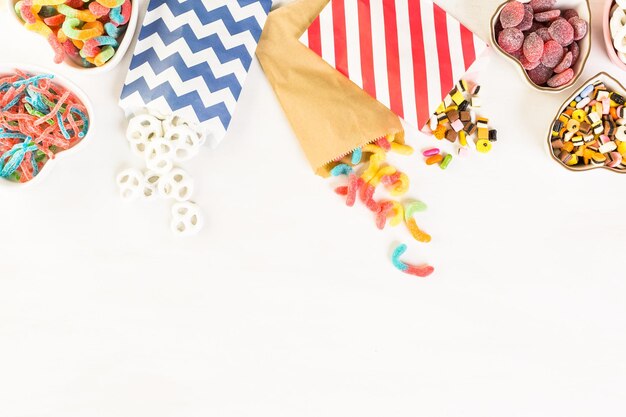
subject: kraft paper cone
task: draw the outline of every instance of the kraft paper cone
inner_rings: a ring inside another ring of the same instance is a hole
[[[311,166],[318,175],[327,176],[329,163],[350,153],[355,149],[389,134],[396,136],[396,141],[403,141],[403,129],[398,116],[373,98],[347,78],[329,65],[298,40],[328,2],[328,0],[299,0],[288,5],[281,7],[270,13],[257,48],[256,54],[267,77],[292,127]]]

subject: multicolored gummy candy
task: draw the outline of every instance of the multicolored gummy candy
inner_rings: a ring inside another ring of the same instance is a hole
[[[55,154],[73,147],[84,138],[89,128],[89,116],[85,107],[73,93],[60,85],[53,83],[54,76],[50,74],[33,75],[16,69],[14,73],[0,75],[0,177],[14,181],[25,182],[32,180],[41,170],[47,161],[54,158]]]

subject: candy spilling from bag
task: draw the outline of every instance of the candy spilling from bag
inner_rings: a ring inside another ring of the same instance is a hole
[[[168,0],[150,0],[121,94],[119,104],[128,116],[138,113],[143,108],[151,108],[163,114],[176,114],[205,129],[208,145],[216,147],[224,137],[229,126],[252,61],[252,57],[271,5],[271,0],[234,1],[230,0],[200,0],[190,1]]]
[[[480,85],[462,79],[444,99],[430,119],[428,127],[424,129],[425,133],[429,131],[439,140],[445,139],[454,144],[458,143],[457,154],[462,157],[467,156],[472,148],[481,153],[487,153],[491,151],[493,143],[497,142],[497,130],[489,128],[489,120],[476,114],[477,109],[481,106],[481,100],[479,96]],[[428,166],[439,163],[442,169],[446,169],[452,158],[451,154],[443,155],[438,148],[432,148],[424,152]]]
[[[135,115],[129,122],[127,137],[133,151],[145,161],[147,171],[127,170],[118,176],[122,198],[152,198],[156,196],[178,200],[172,209],[171,230],[178,235],[196,234],[203,226],[202,214],[197,206],[189,201],[193,191],[193,180],[186,171],[173,166],[195,156],[205,141],[215,148],[223,139],[229,126],[252,61],[252,57],[271,6],[271,0],[252,0],[243,2],[228,0],[199,0],[193,1],[165,0],[150,0],[121,94],[119,103],[127,115]],[[139,114],[144,107],[152,110],[147,114]]]
[[[194,190],[194,180],[186,171],[174,165],[189,160],[198,154],[206,139],[202,129],[195,124],[174,115],[165,115],[152,111],[137,115],[130,119],[126,133],[126,137],[132,151],[144,161],[146,169],[142,171],[134,168],[128,168],[119,173],[116,180],[119,188],[121,198],[125,200],[144,199],[173,199],[177,201],[172,208],[171,230],[176,234],[183,236],[196,234],[203,226],[203,216],[198,206],[190,200]]]
[[[420,201],[414,200],[399,201],[409,190],[410,181],[408,176],[391,165],[386,163],[388,152],[409,155],[413,154],[413,148],[401,142],[393,134],[361,147],[357,149],[350,154],[331,164],[330,172],[333,177],[343,176],[347,177],[347,185],[340,186],[335,189],[336,194],[345,197],[346,206],[353,207],[358,200],[372,213],[377,228],[381,230],[385,228],[387,224],[394,227],[404,223],[411,236],[418,242],[427,243],[431,241],[431,236],[419,228],[413,214],[426,210],[426,205]],[[394,255],[393,262],[396,267],[405,273],[422,277],[428,276],[434,271],[433,267],[426,265],[416,267],[401,263],[397,258],[407,249],[406,248]],[[390,197],[376,200],[374,195],[379,190],[387,193]]]
[[[299,40],[323,59],[412,126],[420,129],[427,124],[429,117],[443,98],[443,94],[454,86],[455,80],[460,80],[486,48],[486,44],[451,15],[430,0],[387,1],[383,0],[331,0]]]

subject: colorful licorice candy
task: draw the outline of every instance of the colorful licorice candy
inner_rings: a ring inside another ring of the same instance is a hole
[[[458,143],[459,147],[458,156],[466,156],[469,151],[468,146],[470,138],[476,146],[476,150],[481,153],[488,153],[491,149],[491,144],[486,147],[485,142],[497,142],[497,130],[489,128],[489,119],[475,115],[481,104],[478,94],[481,86],[461,79],[439,105],[429,121],[429,128],[436,139],[441,140],[445,139],[452,143]],[[422,152],[427,165],[438,165],[443,169],[447,168],[452,159],[451,154],[447,155],[436,148],[429,148]]]
[[[623,94],[610,90],[601,80],[586,86],[581,91],[558,116],[552,125],[550,142],[553,154],[565,165],[569,167],[581,167],[604,166],[617,170],[626,170],[626,124],[624,104],[625,100]]]

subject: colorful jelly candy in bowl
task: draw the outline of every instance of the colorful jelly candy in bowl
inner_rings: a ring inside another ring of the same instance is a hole
[[[87,96],[70,81],[39,67],[8,64],[0,64],[0,188],[17,188],[38,182],[51,170],[57,161],[73,154],[87,143],[93,123],[93,108]]]
[[[584,83],[582,87],[568,98],[563,104],[556,115],[549,129],[547,141],[548,150],[553,159],[561,165],[571,171],[584,171],[601,168],[620,173],[626,173],[626,89],[617,80],[605,73],[599,73]]]
[[[138,19],[138,1],[130,0],[98,0],[87,2],[80,0],[6,0],[8,9],[13,16],[12,20],[20,26],[18,33],[23,33],[25,27],[29,34],[43,36],[51,47],[55,63],[63,63],[72,68],[95,73],[105,72],[115,67],[122,59],[132,42]]]
[[[557,93],[573,86],[581,75],[587,61],[591,47],[591,13],[589,0],[532,0],[528,2],[509,0],[498,7],[491,20],[491,31],[492,43],[496,50],[511,60],[525,81],[532,87],[540,91]]]
[[[626,0],[606,0],[603,17],[604,41],[608,56],[613,63],[621,69],[626,71]]]

